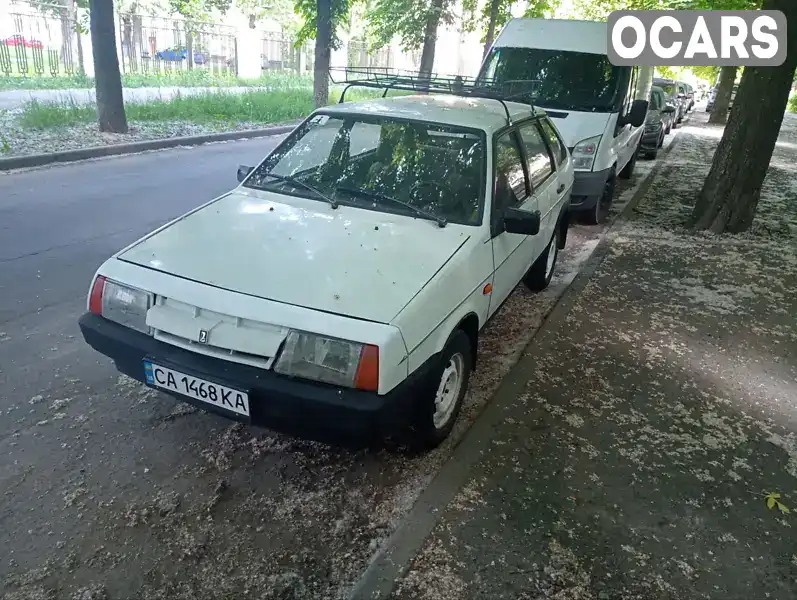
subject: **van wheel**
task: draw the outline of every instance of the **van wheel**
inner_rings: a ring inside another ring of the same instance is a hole
[[[552,278],[558,256],[559,244],[560,228],[557,226],[551,239],[546,249],[535,261],[525,275],[523,280],[525,285],[532,291],[539,292],[547,288]]]
[[[440,362],[430,379],[430,385],[417,404],[408,443],[412,450],[419,451],[431,450],[443,442],[450,433],[459,414],[468,385],[473,363],[470,340],[463,330],[457,329],[451,335],[440,355]]]
[[[602,224],[608,216],[612,205],[616,181],[616,176],[613,169],[604,184],[604,189],[602,194],[593,208],[585,211],[580,211],[579,215],[585,224],[594,225]]]
[[[624,179],[629,179],[632,177],[638,157],[639,153],[639,148],[637,148],[629,161],[624,168],[620,171],[619,176]]]

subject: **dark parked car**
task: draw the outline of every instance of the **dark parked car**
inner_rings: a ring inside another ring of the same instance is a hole
[[[684,83],[683,85],[685,89],[685,93],[687,104],[687,112],[692,110],[694,106],[695,102],[695,91],[693,87],[688,83]]]
[[[178,47],[174,48],[170,48],[156,52],[156,57],[161,60],[168,61],[181,61],[187,59],[187,49],[184,47]],[[198,65],[202,65],[206,63],[207,59],[206,55],[200,52],[193,52],[194,60],[194,64]]]
[[[675,109],[673,128],[682,121],[687,111],[687,103],[685,94],[683,88],[683,84],[671,79],[653,78],[653,85],[662,89],[665,95],[666,103],[672,105]],[[679,87],[682,89],[679,94]]]
[[[706,112],[712,112],[713,110],[717,92],[717,88],[716,86],[710,91],[708,101],[706,107]],[[728,107],[728,111],[732,107],[738,88],[738,84],[734,84],[732,89],[731,96]]]
[[[654,85],[651,90],[651,94],[642,138],[640,144],[640,152],[645,158],[655,159],[659,150],[663,145],[665,137],[672,126],[676,110],[674,106],[666,102],[664,90]]]

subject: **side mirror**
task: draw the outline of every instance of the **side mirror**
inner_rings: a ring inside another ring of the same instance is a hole
[[[675,113],[676,111],[675,107],[671,105],[667,105],[662,109],[662,113]]]
[[[622,124],[623,126],[629,124],[633,127],[639,127],[643,125],[645,121],[648,109],[648,101],[638,99],[633,102],[630,112]]]
[[[514,208],[507,208],[503,213],[504,230],[508,233],[527,235],[536,235],[540,232],[541,216],[539,211],[530,212],[521,210]]]
[[[242,165],[239,165],[237,172],[237,179],[239,183],[244,181],[246,178],[252,171],[254,167]]]

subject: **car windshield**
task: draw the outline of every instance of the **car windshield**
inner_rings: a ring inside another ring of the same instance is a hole
[[[623,67],[612,66],[607,56],[588,53],[528,48],[504,47],[492,49],[480,76],[481,81],[539,80],[540,84],[535,90],[534,104],[547,108],[595,112],[611,112],[617,104]]]
[[[485,182],[485,135],[482,131],[437,124],[362,115],[336,115],[318,114],[304,123],[259,166],[245,182],[245,186],[380,211],[467,225],[478,225],[482,219]]]
[[[667,97],[672,97],[676,95],[675,83],[655,82],[654,83],[663,90]]]

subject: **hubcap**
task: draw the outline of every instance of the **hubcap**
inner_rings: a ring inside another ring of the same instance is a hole
[[[551,277],[555,264],[558,251],[557,241],[558,235],[555,233],[551,241],[549,246],[547,259],[546,266],[546,280]]]
[[[451,357],[442,374],[435,398],[435,411],[433,415],[433,423],[436,429],[440,429],[444,428],[450,419],[455,407],[461,391],[464,368],[464,358],[462,354],[456,353]]]

